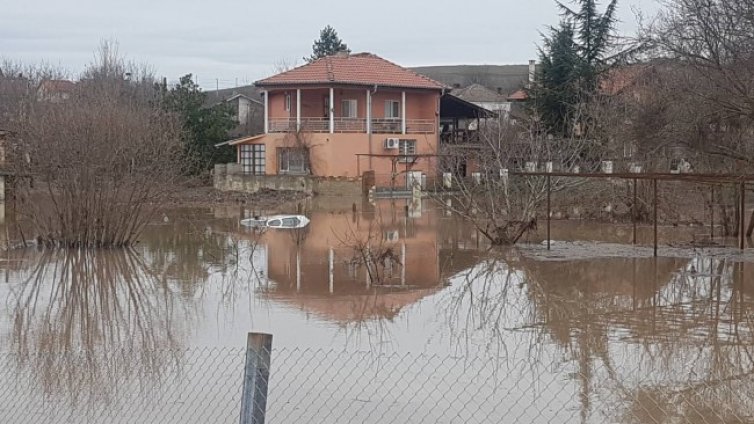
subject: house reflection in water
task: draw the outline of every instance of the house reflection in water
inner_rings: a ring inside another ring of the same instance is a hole
[[[444,219],[428,201],[413,200],[382,200],[372,204],[367,201],[349,208],[331,199],[329,204],[318,204],[310,215],[311,222],[306,228],[298,230],[269,230],[262,238],[259,251],[267,257],[267,267],[264,274],[270,282],[265,292],[269,298],[289,304],[325,319],[343,323],[373,319],[391,319],[404,308],[445,287],[444,277],[454,274],[453,265],[468,266],[467,261],[448,260],[453,254],[443,247],[439,221]]]

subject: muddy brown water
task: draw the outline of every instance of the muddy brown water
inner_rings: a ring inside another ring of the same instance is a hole
[[[646,257],[649,228],[640,229],[642,247],[631,247],[631,226],[559,221],[553,223],[553,252],[543,251],[541,230],[518,249],[492,249],[474,228],[429,202],[316,199],[280,207],[278,212],[305,212],[312,222],[303,230],[256,232],[238,225],[241,218],[260,213],[240,206],[174,210],[147,229],[134,251],[10,251],[0,259],[0,379],[0,422],[237,422],[246,333],[260,330],[274,335],[268,422],[751,422],[754,412],[754,264],[750,255],[731,249],[661,249],[661,258]],[[661,228],[662,242],[680,244],[695,239],[698,228]],[[369,272],[360,260],[368,244],[370,253],[387,253]]]

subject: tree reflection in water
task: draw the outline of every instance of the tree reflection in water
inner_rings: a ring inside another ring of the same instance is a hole
[[[180,364],[181,333],[174,323],[182,321],[174,309],[173,298],[180,293],[169,284],[166,277],[153,271],[139,254],[131,250],[62,250],[44,251],[33,262],[28,276],[11,295],[14,318],[12,338],[19,373],[28,374],[41,388],[45,395],[67,396],[72,404],[96,399],[105,401],[120,388],[113,381],[136,379],[158,388],[163,369]]]
[[[742,422],[754,416],[754,375],[752,319],[754,315],[752,300],[743,290],[753,282],[743,271],[745,264],[699,257],[691,260],[661,259],[621,259],[562,262],[524,260],[520,266],[526,270],[528,293],[535,311],[537,328],[563,349],[578,366],[574,376],[579,382],[582,420],[586,421],[594,413],[624,422]],[[604,410],[605,402],[620,400],[625,407]]]
[[[754,343],[754,274],[745,271],[753,265],[720,258],[698,257],[687,259],[610,258],[582,260],[556,260],[537,258],[512,249],[487,252],[474,264],[450,277],[453,285],[441,294],[441,305],[456,352],[466,354],[481,351],[503,360],[498,365],[504,378],[513,378],[518,386],[552,388],[567,374],[572,386],[555,388],[556,402],[577,400],[580,422],[701,423],[751,422],[754,415]]]

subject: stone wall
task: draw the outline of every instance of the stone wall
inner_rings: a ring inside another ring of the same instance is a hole
[[[215,188],[222,191],[235,191],[253,193],[263,189],[296,191],[325,196],[358,196],[362,194],[360,178],[334,177],[321,177],[297,175],[270,175],[260,176],[243,174],[241,166],[237,164],[220,164],[215,166],[213,178]]]

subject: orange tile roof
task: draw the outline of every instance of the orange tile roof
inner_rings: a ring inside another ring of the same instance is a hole
[[[449,88],[443,84],[370,53],[359,53],[359,54],[327,56],[307,64],[256,82],[257,86],[263,87],[276,86],[288,86],[322,84],[334,84],[368,86],[376,85],[401,88],[440,89]]]
[[[527,91],[523,89],[518,90],[507,97],[508,101],[523,101],[528,100],[529,97]]]
[[[647,70],[651,68],[649,65],[643,64],[636,64],[613,69],[607,72],[607,73],[600,82],[600,93],[611,96],[619,94],[625,90],[639,82]]]

